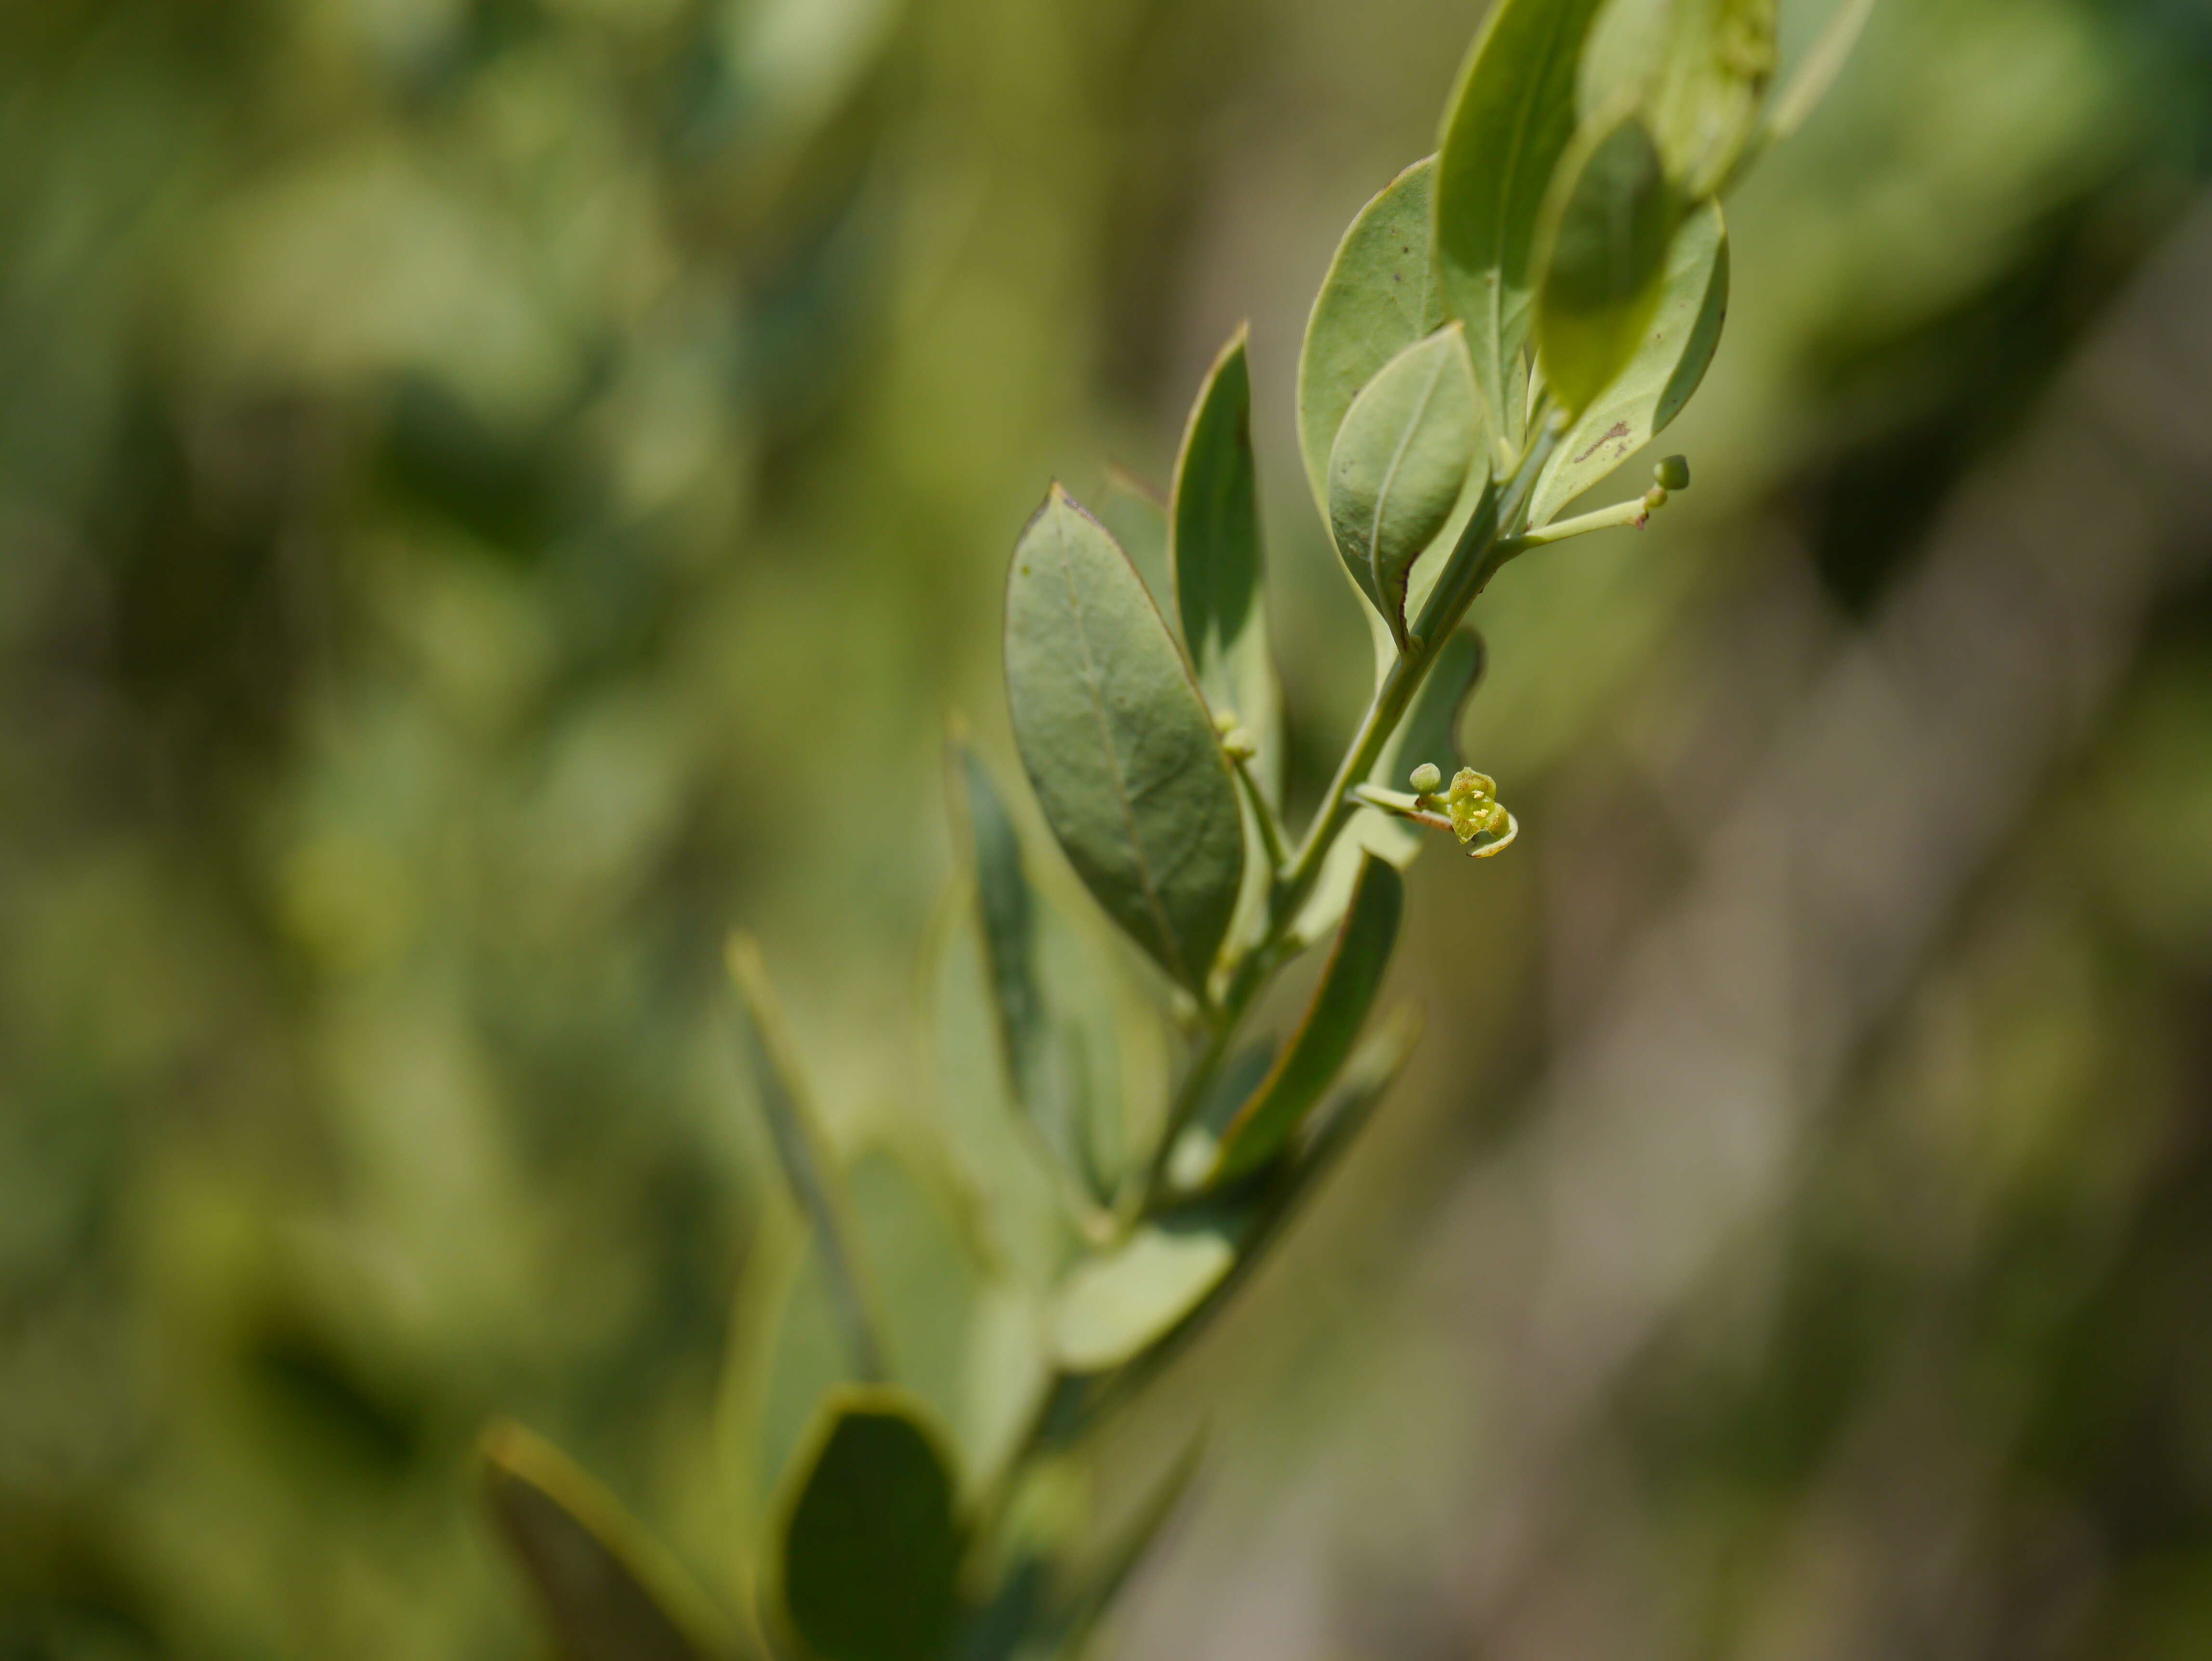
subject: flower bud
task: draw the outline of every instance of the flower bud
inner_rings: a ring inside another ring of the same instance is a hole
[[[1668,491],[1680,491],[1688,489],[1692,481],[1687,459],[1680,454],[1664,458],[1653,469],[1654,482],[1662,490]]]
[[[1442,787],[1443,776],[1440,768],[1433,764],[1423,764],[1413,770],[1410,778],[1411,788],[1417,794],[1425,795],[1433,794]]]

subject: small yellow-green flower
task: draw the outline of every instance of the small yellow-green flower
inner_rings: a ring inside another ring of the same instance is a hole
[[[1498,837],[1505,834],[1510,818],[1497,800],[1497,784],[1492,778],[1471,769],[1462,769],[1455,776],[1446,797],[1446,806],[1455,834],[1463,845],[1480,836]]]

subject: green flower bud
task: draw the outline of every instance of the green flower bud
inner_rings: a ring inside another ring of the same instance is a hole
[[[1410,780],[1411,788],[1417,794],[1425,795],[1433,794],[1442,787],[1443,776],[1440,768],[1433,764],[1423,764],[1413,770]]]
[[[1674,455],[1662,459],[1653,469],[1653,478],[1661,489],[1669,491],[1680,491],[1688,489],[1692,481],[1689,465],[1686,456]]]

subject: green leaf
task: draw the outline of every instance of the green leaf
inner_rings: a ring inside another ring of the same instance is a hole
[[[1475,377],[1506,455],[1518,454],[1525,431],[1523,351],[1528,342],[1540,269],[1538,261],[1540,222],[1555,168],[1576,134],[1576,66],[1599,0],[1497,0],[1474,43],[1447,109],[1435,186],[1435,244],[1438,273],[1449,314],[1466,322]]]
[[[934,1661],[945,1652],[957,1613],[957,1581],[965,1540],[955,1508],[956,1481],[920,1406],[902,1391],[877,1388],[839,1392],[825,1403],[787,1516],[781,1557],[782,1613],[811,1652],[826,1661]]]
[[[966,1350],[958,1426],[971,1483],[985,1488],[999,1479],[1018,1453],[1052,1383],[1043,1300],[1024,1287],[1009,1281],[987,1284],[972,1312],[963,1340]]]
[[[981,938],[1001,1056],[1013,1094],[1053,1154],[1071,1174],[1088,1168],[1082,1073],[1052,1010],[1042,974],[1039,904],[1029,881],[1014,823],[988,770],[970,747],[956,737],[951,745],[971,843]]]
[[[1146,1223],[1117,1248],[1080,1263],[1063,1282],[1053,1314],[1054,1353],[1061,1368],[1076,1375],[1102,1372],[1133,1360],[1170,1333],[1226,1276],[1236,1262],[1237,1238],[1249,1219],[1241,1209],[1200,1206]]]
[[[1279,803],[1282,762],[1280,695],[1267,637],[1255,465],[1249,428],[1250,396],[1246,331],[1241,327],[1212,366],[1190,414],[1176,469],[1171,519],[1170,562],[1182,635],[1201,692],[1216,714],[1231,713],[1256,747],[1253,768],[1268,800]]]
[[[1718,203],[1708,203],[1692,211],[1670,246],[1658,306],[1629,365],[1565,435],[1533,495],[1528,523],[1541,526],[1648,443],[1670,423],[1699,386],[1719,343],[1729,305],[1730,261],[1724,218]]]
[[[702,1661],[732,1655],[737,1647],[706,1601],[618,1502],[557,1449],[515,1425],[501,1424],[487,1432],[481,1445],[483,1482],[496,1522],[535,1588],[563,1654],[573,1661]]]
[[[1344,1068],[1339,1082],[1320,1110],[1310,1116],[1286,1179],[1286,1196],[1277,1200],[1276,1222],[1296,1200],[1311,1193],[1358,1136],[1409,1058],[1421,1027],[1419,1018],[1401,1007],[1385,1016],[1374,1037],[1361,1046]],[[1255,1250],[1264,1244],[1264,1236],[1248,1249]]]
[[[1167,506],[1157,488],[1122,467],[1108,465],[1095,514],[1129,557],[1158,608],[1171,615],[1176,608],[1169,548],[1170,533]]]
[[[1368,573],[1364,587],[1379,606],[1401,649],[1407,641],[1406,598],[1413,564],[1450,521],[1472,470],[1479,470],[1478,489],[1487,481],[1490,450],[1462,326],[1454,324],[1404,350],[1389,362],[1356,398],[1340,428],[1330,457],[1328,510],[1333,535],[1349,569]]]
[[[1446,319],[1431,252],[1432,187],[1437,163],[1433,155],[1409,167],[1365,205],[1345,234],[1318,294],[1307,326],[1298,368],[1297,414],[1301,453],[1316,502],[1326,520],[1328,509],[1328,461],[1339,430],[1358,393],[1400,350],[1434,333]]]
[[[1403,910],[1403,880],[1392,864],[1369,853],[1364,856],[1346,918],[1298,1029],[1276,1065],[1233,1119],[1224,1135],[1211,1182],[1234,1180],[1270,1162],[1285,1148],[1328,1090],[1351,1054],[1374,1002],[1395,943]]]
[[[1649,131],[1637,115],[1631,113],[1587,128],[1563,161],[1547,216],[1546,260],[1539,307],[1538,336],[1543,373],[1553,395],[1573,417],[1578,417],[1614,382],[1634,358],[1660,301],[1668,250],[1682,213]]]
[[[978,1204],[980,1226],[993,1259],[1003,1271],[1040,1293],[1056,1281],[1070,1247],[1068,1182],[1052,1159],[1012,1092],[1004,1062],[980,928],[972,926],[974,897],[956,884],[937,920],[927,981],[936,1090],[948,1150]]]
[[[1777,64],[1778,0],[1610,0],[1593,30],[1581,74],[1581,106],[1585,113],[1632,107],[1639,112],[1662,159],[1666,173],[1686,200],[1703,200],[1728,182],[1759,129],[1761,110]]]
[[[962,1412],[967,1332],[984,1291],[986,1278],[980,1226],[946,1170],[949,1150],[931,1128],[902,1117],[894,1119],[851,1163],[848,1181],[862,1243],[875,1269],[899,1384],[915,1393],[945,1425],[955,1424]]]
[[[865,1379],[883,1379],[890,1374],[881,1316],[854,1234],[840,1171],[805,1085],[781,1012],[754,942],[739,936],[731,942],[727,959],[750,1032],[755,1086],[782,1172],[813,1230],[815,1247],[821,1256],[854,1368]]]
[[[1019,540],[1011,565],[1006,608],[1007,683],[1016,740],[1047,820],[1079,874],[1106,911],[1177,983],[1200,996],[1236,903],[1244,861],[1243,829],[1236,786],[1206,706],[1173,640],[1127,558],[1103,528],[1056,485]]]
[[[1449,776],[1459,764],[1456,731],[1460,713],[1482,675],[1486,655],[1481,640],[1471,629],[1462,628],[1439,648],[1435,663],[1365,782],[1392,790],[1405,790],[1412,769],[1424,763],[1435,763]],[[1333,932],[1345,916],[1361,873],[1364,855],[1372,853],[1403,871],[1425,845],[1422,828],[1370,808],[1360,808],[1328,855],[1322,873],[1292,931],[1301,941],[1315,942]]]

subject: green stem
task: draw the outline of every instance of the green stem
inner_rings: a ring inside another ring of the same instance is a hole
[[[1251,754],[1230,750],[1229,753],[1236,776],[1251,807],[1268,861],[1271,882],[1279,879],[1288,857],[1281,822],[1252,770],[1254,759]]]
[[[1648,495],[1539,528],[1527,530],[1499,545],[1504,561],[1532,548],[1552,545],[1601,530],[1620,527],[1642,528],[1656,508]]]
[[[1322,799],[1322,807],[1272,892],[1267,929],[1237,964],[1225,994],[1212,1013],[1209,1028],[1171,1104],[1142,1192],[1142,1209],[1150,1210],[1162,1195],[1175,1147],[1207,1098],[1249,1006],[1291,953],[1291,930],[1319,879],[1330,851],[1359,805],[1352,792],[1367,780],[1440,652],[1515,540],[1500,532],[1520,525],[1534,487],[1561,436],[1559,426],[1547,419],[1505,489],[1472,519],[1423,612],[1413,639],[1389,666]]]

